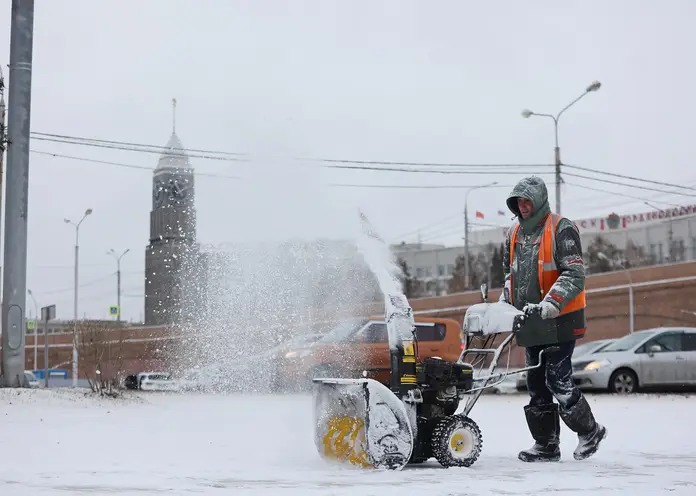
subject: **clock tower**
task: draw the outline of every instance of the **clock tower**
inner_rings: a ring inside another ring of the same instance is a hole
[[[194,173],[188,156],[176,132],[175,125],[176,100],[173,99],[173,128],[172,133],[153,173],[152,190],[152,208],[150,214],[150,229],[149,244],[146,249],[145,266],[145,325],[159,325],[181,323],[184,319],[188,299],[194,296],[188,289],[195,278],[191,272],[197,265],[193,262],[197,257]]]

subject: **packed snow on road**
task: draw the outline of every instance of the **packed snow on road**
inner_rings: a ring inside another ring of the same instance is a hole
[[[146,393],[131,394],[119,399],[94,399],[74,390],[0,390],[0,495],[9,496],[105,494],[118,495],[200,494],[271,495],[400,495],[409,494],[446,495],[468,495],[593,494],[653,494],[696,495],[696,446],[693,435],[693,420],[696,416],[696,396],[683,395],[589,396],[597,418],[609,428],[609,435],[594,458],[579,462],[572,459],[577,437],[563,425],[561,463],[526,464],[517,460],[517,451],[532,444],[521,409],[528,398],[524,395],[483,396],[471,414],[481,427],[484,441],[482,455],[472,467],[444,469],[434,460],[421,465],[410,465],[398,472],[376,471],[333,465],[319,458],[313,442],[312,403],[310,395],[273,396]]]

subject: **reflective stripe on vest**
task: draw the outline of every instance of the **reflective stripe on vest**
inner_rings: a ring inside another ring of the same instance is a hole
[[[541,300],[546,296],[559,276],[559,272],[555,262],[556,244],[556,230],[561,217],[555,214],[549,214],[546,219],[540,241],[538,260],[538,271],[539,286],[541,289]],[[568,302],[560,313],[565,314],[586,308],[586,303],[585,290],[584,290],[572,300]],[[511,235],[510,246],[510,267],[512,267],[514,257],[516,240],[520,226],[518,223],[513,230]],[[511,302],[513,305],[514,283],[511,269],[511,285],[510,296]]]

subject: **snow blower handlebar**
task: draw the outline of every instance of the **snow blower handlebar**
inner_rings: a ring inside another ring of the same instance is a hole
[[[505,302],[487,303],[487,288],[484,284],[481,289],[484,303],[473,305],[467,310],[462,328],[466,337],[466,345],[459,358],[457,363],[464,363],[464,358],[468,355],[488,356],[493,355],[485,375],[475,378],[475,382],[484,384],[468,391],[470,394],[463,412],[464,416],[469,414],[483,390],[494,387],[502,383],[506,377],[537,369],[541,366],[544,354],[556,351],[559,347],[552,346],[542,350],[539,354],[537,364],[512,371],[509,370],[510,353],[508,350],[508,362],[506,372],[494,373],[502,354],[510,345],[516,334],[526,323],[528,314]],[[482,348],[470,348],[473,337],[484,337],[484,343]],[[507,334],[497,347],[492,346],[499,334]]]

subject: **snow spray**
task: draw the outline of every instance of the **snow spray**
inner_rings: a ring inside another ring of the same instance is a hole
[[[254,199],[236,207],[239,214],[230,216],[229,231],[242,241],[218,244],[212,247],[203,245],[199,256],[188,258],[189,280],[195,280],[194,301],[182,326],[183,339],[175,347],[171,361],[175,372],[214,391],[251,393],[271,391],[275,378],[286,371],[277,367],[283,360],[289,343],[311,334],[324,334],[345,320],[365,316],[368,307],[383,300],[381,288],[391,287],[398,283],[392,278],[384,243],[373,243],[361,235],[355,207],[338,204],[336,189],[326,188],[313,169],[304,174],[293,168],[291,178],[287,168],[272,172],[259,166],[250,172],[255,189]],[[253,223],[243,224],[242,215],[253,217]],[[229,194],[221,193],[221,201],[232,201]],[[334,231],[327,234],[326,226]]]

